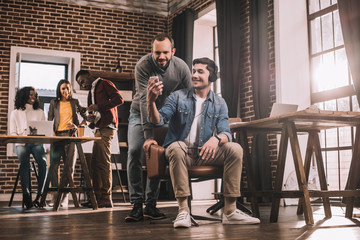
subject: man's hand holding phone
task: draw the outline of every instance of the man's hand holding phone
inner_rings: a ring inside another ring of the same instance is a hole
[[[148,85],[147,92],[148,101],[152,102],[156,102],[155,101],[160,94],[161,96],[163,89],[163,84],[161,80],[160,82],[158,76],[151,76],[149,79]]]

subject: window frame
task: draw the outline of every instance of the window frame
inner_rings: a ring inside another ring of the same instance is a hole
[[[334,52],[339,49],[344,48],[344,44],[339,46],[335,46],[331,49],[323,50],[313,54],[312,51],[313,45],[312,47],[311,31],[312,33],[311,25],[311,21],[317,18],[337,10],[338,9],[337,2],[335,4],[320,10],[314,13],[309,14],[309,0],[307,0],[307,4],[308,26],[308,41],[309,47],[310,73],[314,72],[313,71],[313,67],[311,63],[312,62],[312,58],[330,52]],[[311,105],[320,102],[332,100],[336,96],[335,98],[341,98],[349,96],[355,95],[354,86],[351,84],[337,88],[318,92],[313,93],[312,84],[310,84]],[[313,77],[310,75],[310,82],[313,82]]]
[[[313,86],[312,82],[314,81],[313,73],[314,71],[312,61],[313,58],[319,56],[332,52],[336,53],[337,50],[345,48],[344,43],[338,46],[334,45],[329,49],[324,50],[322,45],[323,34],[321,29],[320,38],[322,49],[313,54],[312,48],[313,50],[312,42],[313,44],[311,22],[317,18],[320,18],[320,28],[322,28],[321,17],[338,10],[338,6],[336,1],[331,2],[332,5],[313,13],[309,14],[310,0],[307,0],[308,35],[310,76],[310,97],[311,103],[321,107],[319,109],[326,109],[326,102],[335,101],[335,110],[338,110],[340,100],[345,98],[349,98],[348,105],[350,111],[352,111],[354,106],[352,98],[355,94],[354,86],[351,83],[350,71],[348,71],[348,85],[317,92],[313,92]],[[344,165],[347,159],[342,157],[342,152],[352,150],[352,146],[354,142],[354,128],[350,127],[350,145],[343,146],[339,144],[341,143],[340,135],[340,129],[335,127],[336,133],[336,146],[331,146],[327,142],[327,135],[330,130],[322,130],[321,135],[324,141],[321,145],[321,150],[325,166],[326,176],[328,180],[328,184],[331,182],[329,172],[332,169],[328,168],[329,163],[335,164],[333,162],[328,160],[328,156],[337,155],[337,172],[338,174],[332,182],[337,182],[338,186],[328,186],[331,187],[338,187],[341,191],[343,176],[341,173],[341,166]],[[332,40],[336,39],[334,30],[332,33]],[[335,29],[334,22],[334,18],[332,18],[332,28]],[[345,180],[347,180],[347,176],[345,176]]]

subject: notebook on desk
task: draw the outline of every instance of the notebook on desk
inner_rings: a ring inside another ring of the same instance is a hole
[[[36,128],[37,130],[37,131],[36,135],[41,136],[53,136],[53,121],[49,121],[43,120],[45,121],[28,121],[28,124],[27,135],[30,135],[30,127],[32,128]]]
[[[297,111],[298,105],[292,104],[274,103],[271,110],[270,117],[277,116]]]

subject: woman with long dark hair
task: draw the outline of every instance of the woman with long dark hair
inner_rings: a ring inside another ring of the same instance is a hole
[[[27,209],[28,209],[34,206],[38,207],[42,189],[46,174],[46,154],[42,144],[25,143],[27,144],[15,144],[17,156],[20,162],[20,173],[21,185],[23,193],[23,202]],[[32,87],[24,87],[17,91],[15,99],[15,110],[12,111],[10,117],[9,135],[18,135],[23,136],[27,135],[28,121],[34,121],[45,120],[45,116],[43,110],[39,108],[39,101],[37,91]],[[38,188],[35,200],[32,202],[29,188],[30,184],[30,154],[32,154],[38,166]]]
[[[68,80],[63,79],[59,81],[56,91],[56,99],[51,99],[48,115],[48,121],[54,121],[53,128],[56,136],[75,136],[77,128],[79,125],[78,112],[85,120],[86,109],[80,105],[79,100],[72,98],[72,86]],[[65,164],[68,154],[72,154],[74,156],[71,160],[73,165],[71,175],[74,175],[74,168],[76,160],[76,151],[75,146],[64,142],[60,142],[52,145],[50,153],[50,167],[49,174],[51,183],[53,187],[58,187],[58,170],[61,156]],[[66,194],[61,203],[64,208],[68,203],[68,194]],[[53,203],[56,199],[57,195],[53,194]]]

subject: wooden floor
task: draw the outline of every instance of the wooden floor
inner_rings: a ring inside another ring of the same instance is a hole
[[[277,239],[317,239],[336,239],[345,240],[360,239],[360,218],[346,219],[344,216],[345,208],[339,207],[332,207],[333,218],[325,220],[322,206],[313,206],[315,224],[311,226],[305,226],[304,217],[296,215],[296,206],[280,207],[279,221],[275,223],[269,223],[270,206],[260,206],[261,224],[252,226],[244,225],[223,225],[219,222],[199,221],[199,227],[193,227],[189,229],[176,229],[172,228],[172,222],[176,216],[177,210],[175,202],[159,202],[158,207],[167,214],[168,218],[164,220],[154,221],[146,220],[136,223],[127,223],[123,220],[131,208],[130,204],[116,203],[114,209],[104,209],[94,210],[83,208],[75,208],[71,206],[67,209],[62,209],[58,212],[54,212],[51,208],[23,210],[19,202],[15,202],[12,207],[7,207],[7,202],[0,202],[0,239],[34,239],[38,240],[45,239],[99,239],[103,240],[110,239],[164,239],[169,240],[184,239],[188,240],[195,239],[264,239],[268,240]],[[206,212],[206,208],[211,205],[214,201],[193,201],[193,208],[194,214],[209,216]],[[355,209],[354,213],[360,213],[359,209]]]

